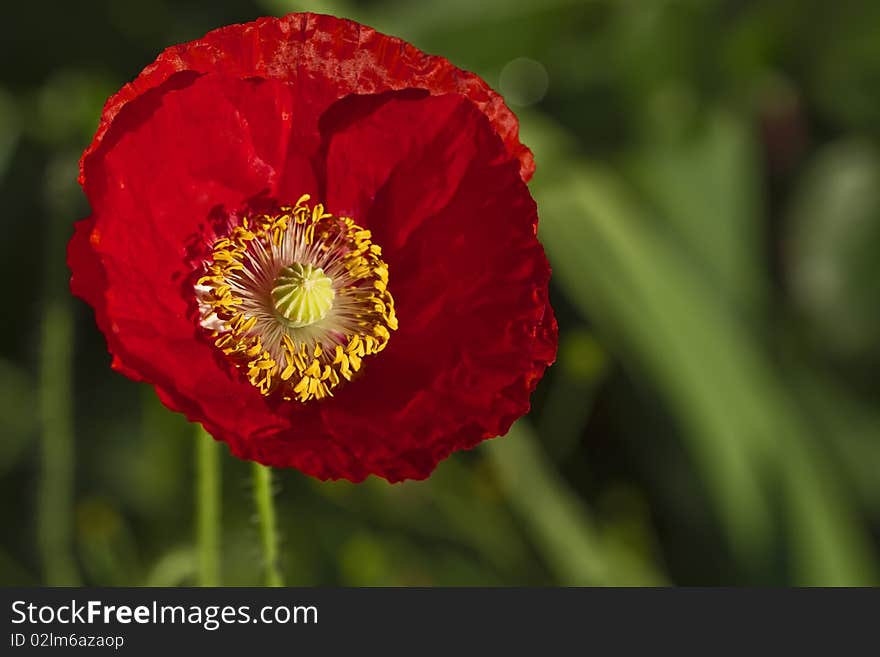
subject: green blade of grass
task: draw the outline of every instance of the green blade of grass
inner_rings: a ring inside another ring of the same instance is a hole
[[[863,583],[875,576],[867,542],[846,501],[831,487],[829,477],[811,446],[809,433],[781,386],[761,345],[744,325],[735,308],[721,300],[703,274],[650,224],[646,216],[613,175],[596,167],[579,166],[539,191],[539,205],[542,209],[542,234],[558,279],[577,307],[619,348],[628,366],[648,375],[675,414],[737,558],[755,573],[767,568],[778,530],[771,512],[766,481],[783,483],[789,543],[797,543],[791,554],[808,554],[823,566],[810,567],[810,559],[794,559],[797,583]],[[811,514],[804,514],[803,503],[809,498]]]

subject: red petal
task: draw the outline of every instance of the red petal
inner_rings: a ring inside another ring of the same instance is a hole
[[[531,152],[518,141],[518,121],[499,95],[477,76],[454,66],[444,58],[426,54],[402,40],[382,34],[366,26],[347,20],[324,15],[299,13],[280,18],[263,18],[251,23],[227,26],[211,32],[201,39],[168,48],[132,82],[126,85],[107,102],[93,143],[82,156],[81,167],[98,147],[116,116],[127,103],[161,84],[180,71],[215,72],[238,78],[265,77],[304,84],[317,79],[325,95],[321,100],[326,105],[349,94],[373,94],[408,88],[426,89],[433,94],[458,93],[465,95],[485,113],[504,142],[507,153],[518,160],[522,177],[528,182],[535,169]]]
[[[370,360],[362,378],[340,390],[335,401],[321,406],[326,430],[371,470],[391,479],[427,476],[438,460],[454,450],[506,432],[513,420],[529,410],[529,396],[545,367],[555,359],[556,326],[546,298],[549,267],[535,236],[536,215],[534,203],[485,117],[462,96],[392,97],[347,99],[347,120],[328,138],[327,183],[328,207],[332,210],[354,209],[354,218],[371,229],[390,267],[390,287],[395,297],[401,327],[382,354]]]

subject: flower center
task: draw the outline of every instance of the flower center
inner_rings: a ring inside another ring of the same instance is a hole
[[[397,324],[394,302],[388,288],[388,267],[381,259],[381,248],[371,242],[371,233],[349,219],[327,213],[322,204],[308,205],[309,195],[302,196],[293,207],[281,207],[277,213],[247,217],[214,243],[211,257],[195,286],[201,325],[211,336],[215,344],[264,395],[280,394],[283,399],[305,402],[331,396],[334,389],[357,374],[365,357],[382,352]]]
[[[294,263],[281,269],[270,294],[275,308],[291,328],[299,328],[309,326],[325,318],[332,307],[335,296],[332,280],[324,274],[323,270],[310,264]]]

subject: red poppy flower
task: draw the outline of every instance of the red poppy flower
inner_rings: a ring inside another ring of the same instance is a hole
[[[165,405],[200,423],[238,456],[274,466],[294,467],[316,477],[360,480],[372,472],[391,481],[425,477],[449,453],[501,434],[529,408],[529,396],[556,352],[556,323],[548,301],[549,267],[536,237],[537,213],[525,183],[534,169],[530,151],[518,142],[518,121],[482,79],[400,41],[353,22],[309,13],[217,29],[199,40],[170,48],[107,102],[95,139],[82,156],[80,178],[94,214],[77,224],[68,252],[72,291],[93,306],[117,371],[154,385]]]

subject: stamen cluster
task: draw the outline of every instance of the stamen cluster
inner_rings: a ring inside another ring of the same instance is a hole
[[[309,195],[302,196],[293,207],[283,206],[275,214],[261,214],[246,218],[214,243],[211,258],[196,286],[202,326],[211,333],[217,347],[232,360],[263,395],[279,394],[285,399],[303,401],[326,398],[343,381],[350,380],[361,367],[363,358],[383,350],[398,325],[392,296],[388,290],[388,268],[381,258],[381,248],[371,242],[371,233],[346,217],[337,217],[325,211],[323,204],[308,205]],[[317,289],[323,290],[317,307],[307,298],[301,304],[308,312],[291,314],[290,281],[303,281],[311,287],[297,292],[307,296]],[[309,277],[291,277],[291,272],[310,272]],[[320,270],[319,286],[315,287],[315,277]]]

